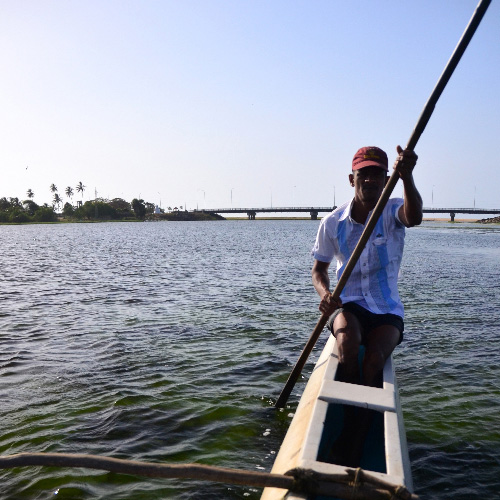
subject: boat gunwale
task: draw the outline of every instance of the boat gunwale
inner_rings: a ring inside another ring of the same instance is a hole
[[[327,410],[330,403],[321,396],[324,384],[334,380],[338,364],[338,352],[335,338],[330,336],[312,372],[277,456],[271,472],[283,474],[298,467],[315,471],[325,474],[346,474],[346,467],[317,460]],[[374,408],[384,414],[384,442],[387,473],[369,471],[370,474],[395,485],[404,485],[409,491],[413,491],[413,486],[404,426],[392,355],[387,360],[383,373],[383,389],[360,386],[368,394],[373,390],[375,398],[384,391],[386,395],[392,394],[393,408],[388,408],[382,405],[382,409],[375,404]],[[275,488],[265,488],[261,500],[274,500],[286,498],[288,500],[306,500],[308,495],[298,494]],[[358,406],[369,407],[368,403],[358,402]],[[346,384],[346,386],[335,386],[347,388],[353,384]],[[341,396],[343,402],[345,397]]]

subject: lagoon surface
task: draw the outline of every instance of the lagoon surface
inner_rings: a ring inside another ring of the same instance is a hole
[[[317,297],[310,280],[310,255],[319,221],[244,221],[121,223],[0,226],[1,253],[0,320],[0,453],[39,452],[89,453],[128,459],[169,463],[200,463],[252,470],[269,470],[314,363],[328,335],[323,333],[285,410],[277,411],[273,406],[318,318]],[[465,500],[499,497],[500,483],[500,227],[475,224],[427,223],[408,231],[399,289],[406,307],[405,340],[394,354],[416,491],[422,498]],[[260,489],[189,481],[155,480],[81,469],[22,468],[0,472],[0,499],[259,499]]]

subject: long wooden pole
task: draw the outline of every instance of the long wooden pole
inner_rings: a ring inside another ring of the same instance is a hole
[[[323,474],[304,469],[294,469],[285,475],[254,471],[249,471],[197,464],[166,464],[134,461],[96,455],[53,453],[21,453],[16,455],[0,456],[0,469],[8,469],[31,466],[86,468],[101,470],[124,474],[154,478],[170,478],[189,479],[250,486],[265,488],[269,487],[298,492],[305,492],[345,499],[370,500],[389,500],[393,499],[418,500],[418,496],[411,493],[403,486],[386,482],[360,469],[345,469],[345,474]],[[360,476],[361,483],[353,485],[352,476]]]
[[[459,62],[492,0],[481,0],[478,5],[461,38],[438,81],[419,118],[405,149],[413,150],[425,128],[432,114],[436,104],[450,78]],[[338,299],[368,240],[399,179],[399,174],[394,170],[382,193],[348,262],[332,294],[333,298]],[[328,319],[327,315],[322,315],[308,340],[277,401],[275,406],[281,409],[285,406],[296,382],[308,358]]]

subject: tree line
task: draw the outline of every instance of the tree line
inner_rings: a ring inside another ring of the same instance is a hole
[[[86,186],[80,181],[75,188],[77,193],[81,193],[82,199],[76,206],[71,202],[76,191],[69,185],[65,190],[66,197],[70,200],[65,202],[59,193],[56,185],[52,183],[49,189],[53,193],[52,206],[46,203],[39,205],[34,201],[35,193],[30,189],[26,190],[27,199],[23,201],[16,197],[0,197],[0,222],[22,223],[27,222],[54,222],[62,218],[68,220],[111,220],[144,219],[155,212],[155,204],[135,198],[130,203],[120,198],[109,200],[102,198],[98,198],[83,203],[83,195]],[[178,211],[177,206],[173,210]],[[172,207],[168,207],[169,212]]]

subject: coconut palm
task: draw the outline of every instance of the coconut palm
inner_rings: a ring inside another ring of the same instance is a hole
[[[58,193],[55,193],[54,196],[53,201],[53,205],[58,207],[57,208],[59,209],[59,207],[62,202],[62,200]]]
[[[31,199],[34,197],[34,192],[30,189],[28,189],[27,194],[28,198]]]
[[[83,199],[83,193],[85,189],[86,185],[85,187],[82,182],[81,180],[76,187],[76,191],[79,192],[81,192],[82,196],[82,201]]]
[[[73,188],[69,186],[68,186],[65,191],[67,197],[69,197],[71,199],[74,193]]]
[[[55,183],[51,184],[50,189],[52,193],[56,193],[58,190],[55,184],[53,184]]]

